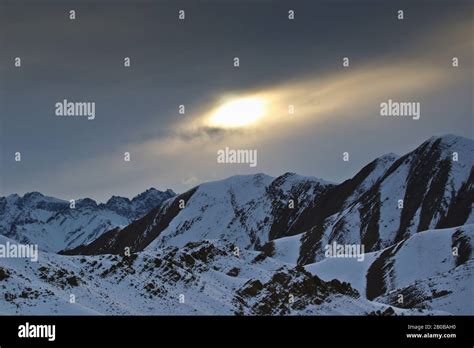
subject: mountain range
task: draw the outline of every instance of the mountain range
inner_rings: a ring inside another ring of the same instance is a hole
[[[75,202],[74,208],[71,208],[70,202],[61,199],[45,196],[38,192],[28,193],[21,197],[15,194],[0,198],[0,234],[20,242],[37,244],[41,250],[54,252],[89,243],[108,230],[120,226],[126,226],[136,219],[140,218],[148,213],[151,208],[160,204],[167,199],[172,197],[176,194],[171,190],[162,192],[152,188],[131,199],[117,196],[113,196],[105,203],[98,204],[90,198],[80,199]]]
[[[445,135],[431,138],[404,156],[388,154],[374,160],[349,179],[340,184],[288,172],[276,178],[263,174],[241,175],[199,185],[181,194],[151,189],[131,199],[113,196],[107,203],[99,204],[90,199],[78,200],[73,210],[67,201],[45,196],[37,192],[0,198],[0,242],[37,244],[42,252],[37,263],[22,259],[0,259],[0,286],[5,294],[5,301],[0,301],[0,314],[218,314],[264,315],[351,314],[358,315],[473,314],[473,259],[474,217],[472,210],[474,199],[474,140],[464,137]],[[325,252],[328,245],[335,244],[365,246],[363,261],[348,257],[328,257]],[[71,292],[75,295],[75,303],[70,303]]]

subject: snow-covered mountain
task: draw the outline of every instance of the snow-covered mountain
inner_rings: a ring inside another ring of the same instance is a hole
[[[298,176],[290,173],[274,178],[261,174],[234,177],[224,180],[206,183],[168,201],[156,211],[152,212],[123,229],[110,231],[88,245],[70,251],[74,254],[122,253],[126,246],[135,251],[172,245],[181,246],[190,241],[219,238],[236,243],[240,247],[268,251],[268,256],[273,256],[273,251],[287,255],[290,259],[297,258],[299,264],[308,264],[324,258],[324,246],[335,241],[342,244],[364,244],[366,252],[379,250],[417,232],[432,228],[453,227],[474,221],[472,210],[474,191],[474,140],[449,135],[431,138],[413,151],[399,158],[393,154],[383,156],[370,163],[352,178],[338,185],[318,179]],[[295,203],[292,209],[289,205],[290,199]]]
[[[198,241],[205,239],[222,239],[235,243],[242,248],[257,249],[270,240],[285,235],[299,215],[323,193],[335,185],[320,179],[300,176],[292,173],[288,173],[276,178],[261,174],[230,177],[224,180],[206,183],[171,199],[157,209],[123,229],[110,231],[88,245],[69,250],[68,253],[75,254],[122,253],[125,247],[129,247],[134,251],[142,250],[146,247],[156,249],[166,246],[182,246],[189,242]]]
[[[132,199],[114,196],[105,203],[97,204],[93,199],[78,199],[74,208],[70,208],[70,202],[51,197],[45,196],[37,192],[28,193],[21,197],[15,194],[0,198],[0,233],[19,242],[38,244],[42,250],[51,251],[57,251],[88,243],[98,237],[103,233],[119,226],[125,226],[144,215],[151,209],[159,205],[167,199],[176,195],[170,190],[162,192],[152,188],[138,195]]]
[[[324,246],[336,242],[340,244],[364,244],[366,252],[380,250],[420,231],[437,228],[453,227],[474,222],[474,215],[472,209],[474,198],[474,140],[465,138],[449,135],[431,138],[413,151],[395,160],[394,156],[385,156],[373,162],[363,169],[353,178],[327,191],[314,205],[302,213],[294,224],[303,234],[267,247],[267,249],[290,249],[300,264],[307,264],[324,259]],[[354,182],[364,182],[369,176],[372,185],[362,185],[365,189],[358,195],[353,195]],[[366,175],[367,171],[378,175]],[[379,168],[374,170],[369,170],[373,167]]]
[[[13,195],[0,199],[0,223],[3,241],[12,240],[37,243],[46,250],[60,253],[42,252],[38,264],[22,259],[0,259],[0,286],[5,292],[5,301],[0,303],[0,313],[43,314],[231,314],[264,315],[320,314],[391,315],[428,314],[473,314],[472,298],[474,261],[472,252],[474,233],[474,140],[447,134],[429,139],[413,151],[401,157],[391,154],[375,159],[351,178],[339,184],[291,173],[275,178],[262,174],[234,176],[224,180],[204,183],[182,194],[150,190],[132,199],[113,197],[103,205],[87,199],[76,202],[76,209],[69,209],[67,202],[33,193],[20,197]],[[325,254],[327,247],[334,244],[364,247],[362,259],[350,257],[332,258]],[[68,302],[72,292],[77,300],[74,304]]]
[[[205,240],[194,243],[189,243],[182,248],[166,247],[158,250],[141,252],[127,256],[111,255],[85,256],[66,256],[42,252],[38,262],[30,262],[26,259],[0,259],[0,285],[4,298],[0,302],[0,314],[59,314],[96,315],[100,314],[137,315],[157,314],[164,315],[287,315],[322,314],[329,315],[346,314],[361,315],[387,313],[405,315],[420,314],[419,310],[403,309],[365,299],[347,283],[334,280],[325,282],[300,267],[286,265],[267,257],[261,252],[242,250],[236,254],[236,245],[228,242]],[[424,314],[447,314],[439,311],[424,310]],[[0,244],[8,242],[7,238],[0,236]]]
[[[336,278],[341,281],[350,283],[363,296],[369,299],[403,308],[438,309],[454,314],[470,314],[474,313],[474,254],[474,223],[460,227],[424,231],[413,235],[383,250],[366,254],[362,263],[354,258],[327,258],[322,261],[304,266],[306,270],[326,281]]]

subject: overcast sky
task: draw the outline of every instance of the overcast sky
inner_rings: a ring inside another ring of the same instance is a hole
[[[150,187],[181,192],[204,181],[220,179],[231,175],[261,172],[277,176],[289,171],[337,182],[350,178],[363,166],[378,156],[391,152],[402,154],[411,150],[431,136],[449,133],[473,137],[473,1],[258,1],[231,0],[185,1],[45,1],[0,0],[0,45],[1,146],[0,195],[36,191],[66,199],[88,197],[103,201],[113,195],[132,196]],[[210,126],[208,117],[226,101],[248,97],[265,100],[265,114],[255,123],[245,127],[228,129]],[[380,103],[389,100],[421,102],[420,120],[380,117]],[[96,119],[55,116],[55,104],[63,99],[96,103]],[[252,169],[248,164],[218,164],[215,152],[226,147],[258,150],[258,166]],[[123,67],[123,57],[131,57],[131,68]],[[405,20],[397,20],[397,9],[404,9]],[[187,11],[185,21],[178,20],[179,9]],[[342,67],[342,57],[350,57],[350,67]],[[76,10],[76,19],[72,21],[67,17],[70,9]],[[14,67],[14,57],[21,57],[22,68]],[[453,68],[451,64],[453,56],[459,57],[459,67]],[[288,20],[288,9],[295,9],[295,20]],[[233,68],[233,57],[240,57],[240,68]],[[350,162],[341,161],[344,151],[350,152]],[[186,106],[186,115],[177,113],[180,103]],[[14,154],[21,151],[22,162],[14,162]],[[295,105],[295,114],[288,115],[288,104]],[[124,152],[131,152],[131,162],[124,162]]]

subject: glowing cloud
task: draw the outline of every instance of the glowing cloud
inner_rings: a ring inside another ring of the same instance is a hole
[[[255,97],[247,97],[245,98],[240,98],[226,102],[211,113],[209,120],[209,125],[213,127],[226,128],[235,128],[244,127],[255,123],[266,113],[266,103],[263,99]]]

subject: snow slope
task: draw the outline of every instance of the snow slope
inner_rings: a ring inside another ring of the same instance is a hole
[[[367,284],[366,275],[369,268],[380,253],[379,251],[365,254],[363,261],[357,261],[357,259],[351,258],[327,258],[318,262],[304,266],[307,271],[317,276],[326,281],[335,279],[349,283],[365,297]]]
[[[468,300],[473,298],[474,284],[474,255],[472,251],[474,244],[474,224],[454,228],[433,230],[420,232],[384,250],[365,254],[365,259],[361,263],[354,258],[327,258],[322,261],[304,266],[306,270],[326,281],[336,279],[349,283],[363,295],[380,302],[408,308],[425,308],[441,310],[454,314],[469,314],[474,312],[473,302]],[[406,299],[405,306],[397,302],[400,292]],[[453,247],[456,252],[453,256]]]
[[[236,254],[236,244],[218,241],[203,241],[196,243],[190,243],[182,248],[168,247],[155,251],[144,251],[127,257],[115,255],[85,256],[68,256],[42,252],[38,262],[15,258],[0,258],[0,288],[4,298],[0,302],[0,314],[64,315],[69,314],[88,315],[92,314],[131,315],[230,315],[234,314],[261,315],[353,314],[360,315],[386,311],[390,306],[361,298],[358,293],[347,284],[337,281],[325,282],[300,268],[289,267],[258,252],[243,250]],[[419,313],[411,310],[392,308],[395,313],[408,315]],[[13,241],[0,235],[0,244]],[[436,315],[439,311],[425,311]]]

